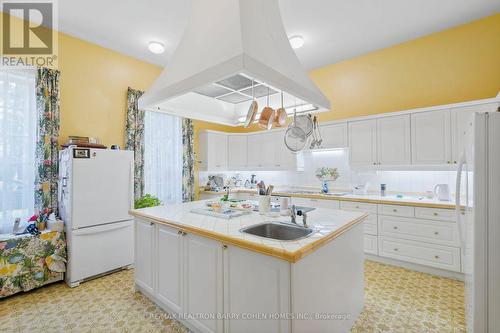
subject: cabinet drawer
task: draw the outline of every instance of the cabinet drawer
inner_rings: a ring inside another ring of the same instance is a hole
[[[339,201],[337,200],[326,200],[322,199],[306,198],[293,197],[291,201],[293,205],[318,208],[339,209]]]
[[[344,210],[348,210],[357,211],[376,214],[377,212],[377,206],[376,204],[366,203],[355,202],[345,201],[341,201],[340,204],[340,209]]]
[[[378,233],[377,226],[376,224],[368,223],[365,221],[363,226],[364,234],[372,235],[376,236]]]
[[[364,235],[364,252],[376,255],[378,254],[378,241],[377,236],[369,235]]]
[[[444,245],[459,246],[459,241],[458,230],[456,224],[443,222],[411,218],[386,216],[379,216],[379,234],[382,236],[387,236],[407,239]]]
[[[460,249],[455,247],[451,247],[425,243],[414,241],[379,236],[379,255],[385,257],[406,261],[453,271],[460,272]]]
[[[396,216],[409,217],[413,217],[415,216],[415,212],[414,207],[395,205],[390,205],[380,204],[382,205],[378,205],[378,214]]]
[[[428,208],[416,207],[415,210],[415,216],[418,218],[437,220],[448,221],[452,221],[452,222],[456,221],[455,210],[451,209],[442,209]]]

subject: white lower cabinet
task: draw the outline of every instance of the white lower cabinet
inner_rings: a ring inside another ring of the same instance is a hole
[[[401,260],[428,266],[457,272],[460,272],[460,263],[461,261],[459,248],[420,242],[405,239],[393,238],[381,236],[379,239],[379,255],[385,257]]]
[[[156,261],[157,272],[158,280],[156,294],[159,300],[173,310],[180,313],[183,311],[183,305],[182,294],[184,279],[182,272],[184,263],[182,259],[183,245],[183,240],[182,231],[163,225],[158,225],[156,235],[157,252]]]
[[[154,276],[153,272],[154,262],[154,255],[155,251],[154,246],[155,225],[153,222],[137,219],[135,221],[135,233],[136,243],[134,254],[135,252],[135,269],[134,271],[136,284],[151,294],[154,293]]]
[[[216,315],[223,312],[223,281],[222,246],[219,242],[191,234],[184,234],[184,252],[183,259],[185,268],[183,273],[184,277],[184,307],[183,312],[193,315],[190,322],[201,332],[223,332],[223,320],[207,316],[212,314]]]
[[[377,255],[378,253],[378,240],[377,236],[366,234],[364,236],[364,252],[367,253]]]
[[[264,314],[281,314],[290,313],[290,266],[288,262],[235,247],[229,245],[224,251],[224,312],[230,314],[247,314],[251,315]],[[268,318],[253,318],[230,319],[225,321],[225,332],[291,332],[291,321],[286,319],[276,320]]]

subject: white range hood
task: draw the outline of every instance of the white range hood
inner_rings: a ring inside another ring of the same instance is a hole
[[[270,95],[270,106],[277,107],[281,104],[280,92],[284,93],[284,103],[290,113],[295,105],[299,105],[298,110],[320,112],[330,110],[330,102],[312,81],[304,70],[290,45],[282,23],[278,0],[193,0],[190,19],[181,41],[169,65],[163,71],[153,85],[139,100],[139,107],[148,110],[155,110],[190,118],[234,126],[240,126],[251,102],[252,90],[252,82],[254,82],[254,93],[259,103],[259,110],[267,104],[268,90]]]

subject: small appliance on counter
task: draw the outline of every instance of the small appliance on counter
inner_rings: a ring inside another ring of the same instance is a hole
[[[447,184],[436,184],[434,188],[434,193],[437,199],[441,201],[450,201],[450,194],[449,185]]]

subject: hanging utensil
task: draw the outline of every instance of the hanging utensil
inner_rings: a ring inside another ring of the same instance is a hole
[[[284,105],[283,98],[283,90],[281,93],[281,107],[276,110],[276,114],[274,122],[274,124],[276,127],[280,127],[284,126],[286,122],[287,114],[285,109],[283,105]]]
[[[296,109],[294,109],[294,117],[292,123],[288,127],[285,133],[284,140],[285,145],[290,151],[295,152],[301,151],[306,145],[307,140],[307,136],[303,129],[297,126],[297,122]]]
[[[301,115],[296,117],[296,122],[297,126],[301,128],[306,134],[307,138],[308,137],[312,134],[313,129],[313,125],[312,118],[310,114],[305,114],[307,115]]]
[[[275,110],[270,107],[269,106],[269,99],[270,89],[268,85],[267,104],[267,106],[262,110],[258,123],[261,128],[269,130],[271,129],[275,118]]]
[[[319,137],[319,139],[318,139],[316,144],[319,148],[321,145],[323,140],[322,139],[320,128],[321,127],[317,124],[316,123],[317,133],[317,137]],[[316,120],[316,115],[315,118]]]
[[[309,147],[310,149],[314,149],[316,146],[318,141],[317,138],[316,134],[317,132],[317,120],[315,115],[313,118],[313,124],[312,139]]]
[[[256,100],[255,101],[254,88],[254,80],[252,80],[252,101],[249,107],[244,125],[245,128],[249,127],[255,120],[256,115],[258,111],[258,104]]]

